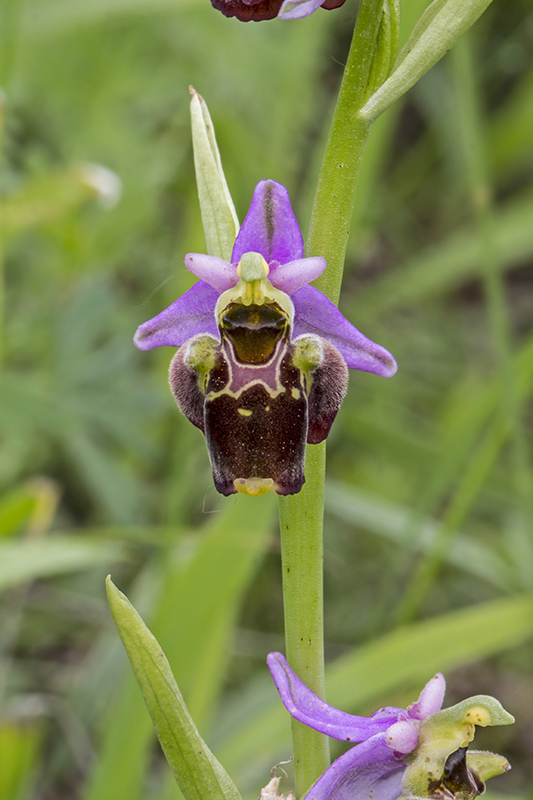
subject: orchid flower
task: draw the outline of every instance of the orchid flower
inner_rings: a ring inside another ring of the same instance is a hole
[[[397,365],[389,352],[360,333],[323,293],[308,284],[323,272],[327,263],[320,257],[303,258],[303,240],[285,188],[272,180],[258,183],[250,209],[236,238],[230,262],[205,254],[187,254],[184,265],[201,280],[159,315],[139,326],[133,342],[143,351],[162,346],[180,347],[170,366],[170,386],[180,409],[205,435],[217,490],[226,496],[238,491],[254,496],[273,490],[282,495],[299,492],[304,482],[305,443],[316,444],[326,439],[347,388],[347,367],[387,377],[395,373]]]
[[[336,760],[314,785],[306,796],[306,800],[395,800],[400,796],[422,798],[458,798],[470,800],[483,792],[486,779],[510,769],[509,763],[503,757],[487,752],[469,751],[468,746],[474,736],[475,726],[511,724],[514,720],[494,698],[480,694],[445,710],[441,710],[445,689],[445,678],[439,673],[426,684],[418,700],[406,709],[391,707],[381,708],[369,717],[354,716],[329,706],[312,692],[294,673],[281,653],[270,653],[267,662],[283,703],[293,718],[317,731],[339,740],[360,743]]]
[[[342,6],[346,0],[211,0],[213,6],[228,17],[236,17],[242,21],[258,21],[272,19],[278,17],[282,19],[299,19],[310,15],[320,7],[327,9],[332,9]]]

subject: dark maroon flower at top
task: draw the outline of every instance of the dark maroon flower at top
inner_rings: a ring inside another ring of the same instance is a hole
[[[346,0],[211,0],[213,6],[228,17],[236,17],[241,21],[258,21],[272,19],[278,17],[282,19],[298,19],[308,16],[320,7],[331,9],[342,6]]]

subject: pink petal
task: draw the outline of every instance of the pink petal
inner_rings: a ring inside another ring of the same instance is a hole
[[[326,267],[326,263],[325,259],[318,257],[294,260],[281,265],[277,264],[272,265],[269,276],[270,280],[275,287],[290,295],[317,278],[323,273]]]
[[[414,723],[407,720],[402,720],[395,723],[388,728],[386,732],[386,742],[390,749],[401,754],[406,754],[411,752],[417,747],[419,738],[417,729]]]
[[[289,19],[299,19],[308,16],[318,9],[324,0],[285,0],[278,14],[278,18],[286,20]]]
[[[187,269],[203,281],[221,293],[231,288],[237,284],[238,278],[235,266],[219,258],[203,254],[192,253],[185,256],[185,264]]]
[[[446,687],[445,680],[442,674],[438,673],[429,681],[423,689],[417,702],[409,706],[407,710],[410,717],[414,719],[422,720],[441,709]]]

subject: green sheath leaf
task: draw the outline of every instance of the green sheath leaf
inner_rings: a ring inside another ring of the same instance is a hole
[[[195,169],[202,220],[208,254],[230,262],[233,247],[239,228],[238,219],[225,177],[215,136],[214,129],[205,100],[191,87],[191,119]]]
[[[365,104],[360,113],[363,118],[369,121],[374,120],[407,91],[449,51],[463,34],[473,25],[493,0],[434,0],[418,21],[407,42],[400,52],[395,69],[390,76]]]
[[[227,773],[213,755],[201,737],[188,711],[170,668],[169,664],[157,641],[124,594],[119,591],[108,576],[106,583],[108,599],[112,615],[142,692],[165,756],[184,795],[187,800],[240,800],[240,795]]]

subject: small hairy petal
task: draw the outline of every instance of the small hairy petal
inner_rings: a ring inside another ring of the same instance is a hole
[[[157,316],[139,326],[134,337],[134,343],[137,348],[144,351],[161,346],[167,346],[180,347],[187,340],[199,334],[209,334],[219,341],[220,337],[216,323],[214,312],[219,293],[203,281],[199,281],[187,292]]]
[[[321,6],[323,0],[284,0],[283,4],[279,12],[279,18],[284,20],[293,19],[299,19],[310,15]]]
[[[283,264],[303,258],[303,239],[291,206],[287,189],[276,181],[264,180],[257,184],[250,208],[237,236],[232,254],[232,262],[237,264],[246,252],[258,252],[264,257],[267,263],[274,261]]]
[[[341,354],[349,368],[373,373],[385,377],[391,377],[397,371],[397,365],[392,355],[384,348],[368,339],[353,326],[327,297],[314,287],[305,286],[294,293],[291,298],[295,309],[294,337],[310,332],[329,340]]]
[[[185,359],[187,347],[181,347],[171,361],[169,371],[169,381],[172,392],[180,410],[192,424],[205,433],[204,416],[204,396],[199,386],[197,373],[185,364]]]
[[[444,698],[446,685],[443,674],[438,673],[427,683],[423,689],[417,702],[410,705],[408,709],[409,716],[413,719],[422,720],[441,709]]]
[[[322,361],[311,373],[311,383],[308,395],[308,426],[307,443],[316,444],[321,442],[327,437],[347,391],[348,381],[348,370],[343,358],[333,345],[326,340],[318,338],[322,348]]]
[[[403,760],[395,757],[393,751],[386,745],[384,733],[380,733],[351,749],[333,763],[314,785],[306,796],[306,800],[379,800],[396,800],[402,793],[402,776],[406,766]]]
[[[359,717],[348,714],[332,707],[319,698],[300,680],[289,666],[284,656],[280,653],[270,653],[267,658],[267,663],[283,703],[291,715],[299,721],[320,732],[340,740],[356,742],[361,742],[387,729],[396,718],[384,717],[376,718]]]
[[[243,22],[267,20],[276,18],[282,2],[282,0],[262,0],[252,3],[241,0],[211,0],[213,7],[221,12],[228,17],[235,17]]]
[[[185,264],[188,270],[210,286],[218,291],[220,294],[236,285],[239,279],[237,275],[236,267],[220,258],[203,254],[192,253],[185,256]]]
[[[281,265],[274,263],[271,267],[269,275],[269,279],[275,287],[290,295],[317,278],[323,273],[326,268],[326,260],[320,257],[313,257],[292,261]]]

